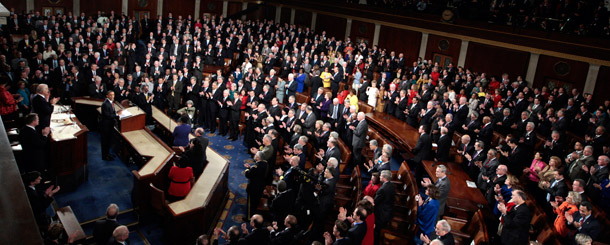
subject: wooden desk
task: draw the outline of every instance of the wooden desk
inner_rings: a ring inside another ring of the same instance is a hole
[[[410,153],[412,149],[416,146],[419,136],[418,130],[414,128],[402,121],[392,116],[388,115],[384,113],[376,112],[366,113],[366,117],[367,121],[371,127],[375,128],[378,132],[384,136],[389,140],[395,143],[395,145],[403,151]]]
[[[156,174],[174,155],[174,151],[161,141],[151,132],[147,129],[142,129],[121,133],[121,134],[126,141],[142,156],[151,158],[149,160],[138,172],[141,177],[144,177]]]
[[[171,203],[167,206],[172,217],[172,222],[167,233],[174,242],[181,244],[192,244],[199,235],[204,234],[209,234],[216,224],[212,222],[223,212],[220,211],[224,208],[228,191],[228,183],[229,161],[225,159],[219,154],[208,148],[207,155],[208,162],[202,174],[192,187],[188,195],[182,200]]]
[[[55,176],[65,176],[72,175],[78,172],[81,168],[87,164],[87,136],[88,128],[80,122],[72,112],[69,107],[63,107],[56,106],[54,111],[51,116],[51,120],[50,125],[52,132],[50,139],[50,168]]]
[[[59,219],[64,228],[64,230],[68,236],[69,236],[75,233],[77,234],[73,241],[77,241],[87,238],[79,222],[73,212],[70,206],[59,208],[56,212]]]
[[[447,166],[447,175],[451,183],[451,187],[447,204],[448,207],[469,212],[474,212],[482,206],[487,208],[488,202],[478,188],[471,188],[467,186],[466,181],[472,181],[468,175],[458,164],[451,162],[437,162],[425,160],[421,162],[433,183],[437,180],[435,173],[436,167],[441,164]]]
[[[163,129],[171,134],[174,130],[177,125],[178,125],[176,121],[171,118],[166,114],[160,110],[155,106],[152,106],[152,116],[159,126],[161,126]],[[189,139],[196,137],[192,134],[193,133],[189,134]]]

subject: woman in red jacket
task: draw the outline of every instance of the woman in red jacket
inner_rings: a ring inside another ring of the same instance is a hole
[[[185,197],[189,192],[191,188],[191,184],[194,177],[192,168],[188,167],[184,164],[178,161],[174,165],[170,170],[169,174],[170,184],[168,192],[170,196],[169,200],[179,200]]]

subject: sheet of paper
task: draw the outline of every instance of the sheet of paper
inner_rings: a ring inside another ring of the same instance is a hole
[[[472,181],[467,180],[466,182],[468,187],[471,188],[477,188],[476,183]]]
[[[128,117],[132,115],[131,112],[130,112],[127,110],[123,110],[119,116],[120,119],[122,119],[126,117]]]

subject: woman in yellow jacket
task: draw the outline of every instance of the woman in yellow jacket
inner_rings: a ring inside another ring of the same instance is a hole
[[[326,88],[330,88],[331,84],[331,81],[330,81],[332,77],[331,72],[330,74],[329,69],[330,68],[326,67],[324,68],[324,72],[321,73],[320,77],[323,81],[323,87]]]

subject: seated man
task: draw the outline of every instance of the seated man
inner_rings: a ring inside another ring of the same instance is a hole
[[[104,219],[96,221],[94,226],[93,237],[97,244],[106,244],[113,234],[113,232],[120,224],[116,221],[119,213],[119,208],[116,204],[112,203],[107,208],[106,212],[106,216]]]

